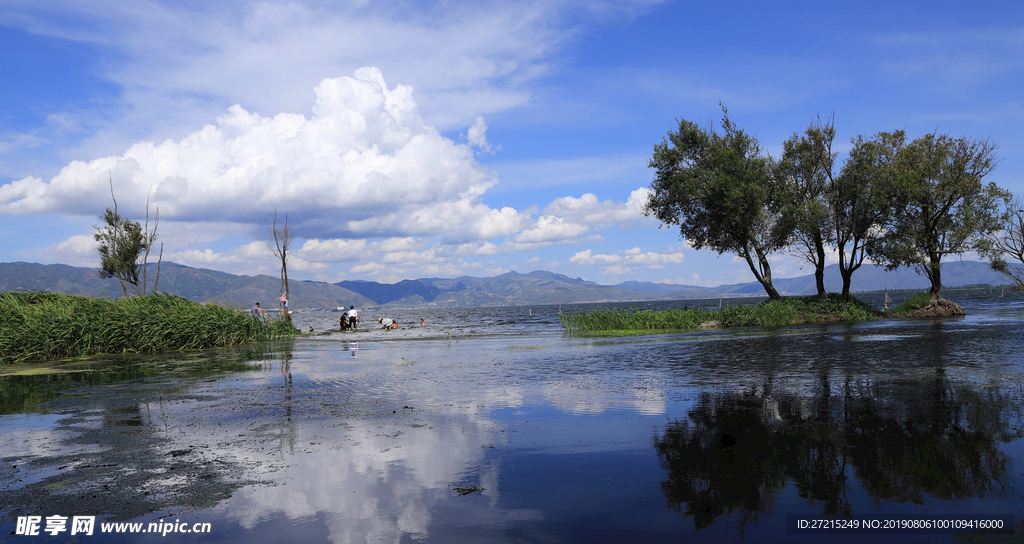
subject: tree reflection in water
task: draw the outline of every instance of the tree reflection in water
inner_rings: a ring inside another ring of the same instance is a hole
[[[1021,399],[1015,392],[948,380],[942,370],[928,378],[887,381],[848,378],[837,384],[822,375],[811,394],[775,391],[771,378],[755,389],[741,392],[704,392],[686,419],[674,421],[653,443],[667,476],[661,487],[670,507],[692,521],[696,529],[705,529],[724,516],[737,514],[740,533],[747,523],[759,521],[772,507],[775,497],[792,481],[800,497],[821,505],[824,515],[850,517],[858,504],[851,503],[851,486],[860,485],[873,502],[888,501],[922,504],[926,496],[943,500],[1008,496],[1011,460],[996,444],[1020,438]]]

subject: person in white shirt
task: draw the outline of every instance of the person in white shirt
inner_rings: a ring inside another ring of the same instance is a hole
[[[342,319],[348,322],[342,324],[342,328],[345,329],[357,330],[357,326],[359,322],[359,315],[353,304],[343,317]]]

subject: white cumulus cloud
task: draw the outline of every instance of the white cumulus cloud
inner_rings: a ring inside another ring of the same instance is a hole
[[[474,125],[468,129],[467,140],[470,145],[477,147],[482,151],[487,152],[491,152],[491,146],[486,138],[486,134],[487,126],[482,116],[477,116]]]
[[[621,262],[623,257],[616,255],[594,255],[591,249],[588,249],[577,253],[569,259],[573,264],[580,265],[611,264]]]
[[[99,260],[97,250],[99,243],[90,235],[75,235],[63,241],[49,246],[42,251],[43,255],[58,259],[64,263],[77,266],[98,266]]]
[[[643,215],[643,209],[651,189],[645,188],[639,188],[631,192],[626,202],[618,203],[611,200],[600,201],[597,196],[591,193],[587,193],[578,198],[569,196],[557,198],[544,209],[545,214],[570,218],[579,223],[587,225],[604,225],[620,223],[631,221],[650,221]]]
[[[515,242],[523,244],[548,243],[572,239],[587,233],[590,229],[586,226],[566,220],[561,217],[546,215],[541,215],[533,225],[517,235],[513,238]]]
[[[624,276],[634,274],[638,268],[649,269],[660,269],[673,264],[681,264],[684,260],[684,253],[680,250],[673,250],[666,252],[644,252],[638,246],[625,251],[622,255],[614,254],[595,254],[589,249],[576,253],[570,260],[573,264],[581,266],[596,265],[607,265],[604,271],[606,275],[617,276]]]
[[[138,142],[121,155],[70,163],[48,182],[32,176],[0,186],[0,213],[92,213],[109,205],[111,177],[123,212],[139,214],[151,190],[151,207],[158,207],[164,221],[224,221],[257,225],[276,210],[288,214],[296,233],[302,238],[337,238],[364,235],[380,237],[432,234],[458,241],[511,235],[529,223],[529,216],[509,207],[494,210],[480,202],[481,195],[497,182],[473,157],[471,146],[455,143],[421,120],[411,86],[388,87],[379,69],[363,67],[352,77],[325,79],[316,87],[312,118],[286,112],[268,118],[235,105],[211,124],[177,141]],[[473,133],[475,146],[485,144],[483,129]]]

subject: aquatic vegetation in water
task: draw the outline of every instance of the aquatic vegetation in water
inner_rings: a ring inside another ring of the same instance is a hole
[[[53,293],[30,292],[0,294],[0,364],[68,357],[86,356],[108,353],[153,353],[224,346],[263,341],[299,333],[290,324],[273,321],[268,323],[254,318],[242,311],[215,305],[202,305],[177,296],[163,294],[112,300]]]
[[[486,489],[475,485],[464,485],[452,488],[453,492],[454,490],[458,496],[463,496],[468,495],[474,493],[482,493]]]
[[[826,298],[812,297],[799,297],[771,300],[756,306],[743,305],[727,306],[719,310],[675,309],[657,311],[645,310],[604,309],[591,312],[580,312],[559,316],[567,332],[587,332],[594,331],[615,332],[688,331],[708,328],[758,326],[784,326],[798,324],[843,321],[861,321],[883,318],[883,313],[852,297],[831,296]]]
[[[929,293],[921,293],[885,313],[891,317],[944,317],[965,315],[964,309],[959,305],[943,298],[933,302]]]

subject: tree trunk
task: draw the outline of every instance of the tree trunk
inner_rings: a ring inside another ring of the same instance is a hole
[[[286,258],[282,257],[282,286],[286,301],[290,300],[288,282],[286,262]],[[282,311],[282,316],[286,322],[291,323],[292,319],[287,305],[283,302],[280,303]]]
[[[772,283],[770,264],[764,254],[756,244],[753,249],[757,252],[758,262],[756,266],[753,260],[749,248],[745,249],[742,255],[746,260],[755,277],[762,285],[771,300],[780,300],[783,298],[774,287]]]
[[[864,241],[854,238],[852,242],[853,247],[848,256],[845,250],[847,241],[842,241],[838,244],[839,262],[839,269],[843,284],[841,295],[844,298],[849,298],[852,284],[852,275],[861,265],[865,257]]]
[[[777,291],[772,284],[770,279],[768,279],[762,283],[770,299],[775,300],[781,300],[783,297]]]
[[[283,227],[279,227],[277,210],[275,211],[273,228],[268,221],[267,225],[273,236],[275,245],[270,248],[272,253],[281,259],[281,289],[284,299],[279,305],[283,318],[287,323],[291,323],[291,316],[285,303],[290,297],[287,274],[287,258],[288,250],[293,239],[292,233],[288,226],[288,217],[286,213]]]
[[[933,303],[941,299],[940,292],[941,294],[941,263],[935,262],[929,263],[930,271],[929,278],[931,282],[931,287],[929,293]]]
[[[842,298],[849,298],[850,291],[852,282],[852,276],[853,270],[849,268],[844,267],[840,267],[840,272],[842,279],[843,283],[842,290]]]
[[[824,282],[825,254],[824,244],[820,232],[815,233],[815,248],[817,255],[817,259],[815,273],[815,277],[818,297],[824,298],[827,297],[827,293],[825,289]]]

